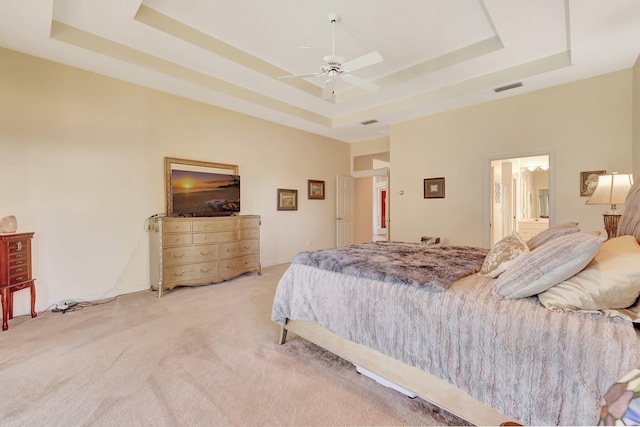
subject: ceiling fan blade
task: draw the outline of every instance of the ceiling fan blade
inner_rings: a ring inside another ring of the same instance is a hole
[[[380,86],[368,81],[358,77],[351,75],[343,75],[343,80],[348,83],[366,90],[369,92],[377,92],[380,90]]]
[[[322,94],[322,99],[326,99],[326,100],[330,99],[333,94],[335,81],[332,77],[325,82],[325,83]]]
[[[295,79],[304,78],[316,77],[322,74],[318,73],[308,73],[306,74],[302,74],[283,76],[277,77],[278,79],[283,80]]]
[[[372,65],[383,61],[382,56],[376,51],[370,53],[352,60],[348,61],[342,65],[342,69],[344,72],[348,72],[352,71]]]

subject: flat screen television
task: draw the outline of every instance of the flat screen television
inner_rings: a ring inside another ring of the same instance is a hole
[[[227,216],[239,214],[240,210],[240,175],[172,169],[170,175],[170,195],[169,214],[173,216]]]

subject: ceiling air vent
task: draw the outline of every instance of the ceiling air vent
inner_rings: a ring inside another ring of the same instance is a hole
[[[372,120],[369,120],[361,122],[361,124],[367,126],[365,125],[375,124],[373,123],[378,123],[378,121],[374,119],[370,119]]]
[[[512,89],[523,86],[523,84],[522,82],[519,82],[511,84],[496,88],[494,90],[496,93]]]

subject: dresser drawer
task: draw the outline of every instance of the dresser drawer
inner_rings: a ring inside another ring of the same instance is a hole
[[[260,230],[258,229],[244,229],[240,231],[240,240],[253,239],[259,239],[260,235]]]
[[[28,255],[22,254],[23,253],[19,253],[17,254],[10,254],[9,257],[9,267],[20,266],[28,266],[29,262],[29,260]]]
[[[240,224],[240,228],[242,229],[255,228],[259,228],[259,221],[261,221],[257,218],[241,218],[239,222]]]
[[[219,250],[219,255],[220,259],[225,259],[255,253],[257,253],[258,249],[258,240],[247,240],[237,242],[221,244]]]
[[[185,233],[181,234],[175,233],[177,234],[163,234],[162,239],[162,246],[167,247],[181,245],[187,245],[191,244],[191,233]]]
[[[12,266],[9,266],[9,275],[10,277],[19,276],[26,276],[26,277],[25,281],[31,279],[31,275],[29,267],[25,262],[25,264],[21,264]]]
[[[163,250],[163,265],[174,265],[188,263],[214,261],[218,259],[218,245],[201,245],[199,246],[191,246],[167,248]]]
[[[165,267],[163,270],[163,277],[165,285],[171,285],[179,283],[196,283],[194,282],[209,283],[213,282],[212,277],[216,275],[218,270],[218,262],[213,261],[213,262],[190,264],[180,265],[169,267]]]
[[[178,220],[164,219],[162,222],[163,233],[184,232],[191,232],[191,222],[187,220]]]
[[[193,220],[193,232],[223,231],[232,230],[237,230],[239,227],[239,223],[236,218],[222,220]]]
[[[238,273],[238,272],[259,267],[259,257],[257,254],[253,254],[231,259],[223,260],[219,261],[219,270],[221,275],[226,276],[230,276]]]
[[[24,271],[26,272],[17,273],[17,274],[10,275],[9,280],[9,285],[14,285],[32,280],[28,271]]]
[[[193,243],[196,244],[210,243],[227,242],[231,242],[239,240],[239,233],[238,229],[233,231],[212,232],[208,233],[193,233]]]
[[[24,239],[26,240],[22,240],[14,241],[9,242],[9,254],[12,255],[23,253],[26,257],[28,250],[29,240]]]

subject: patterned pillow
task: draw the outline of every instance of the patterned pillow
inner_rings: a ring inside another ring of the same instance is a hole
[[[493,287],[493,292],[496,296],[508,299],[522,298],[538,294],[571,277],[586,267],[596,255],[604,239],[589,233],[577,232],[550,240],[536,249],[519,258],[510,265],[509,269],[498,278]]]
[[[527,245],[516,231],[511,235],[506,237],[496,243],[487,255],[478,274],[485,277],[496,278],[507,269],[509,265],[515,261],[520,256],[530,251]]]
[[[555,238],[574,233],[579,232],[578,223],[576,222],[568,222],[560,224],[552,226],[533,237],[527,241],[527,245],[531,251],[539,247],[545,243]]]
[[[603,243],[593,261],[582,271],[538,295],[539,299],[546,308],[553,310],[592,311],[611,309],[620,309],[629,307],[634,304],[640,293],[640,246],[634,236],[623,236],[610,239]]]

